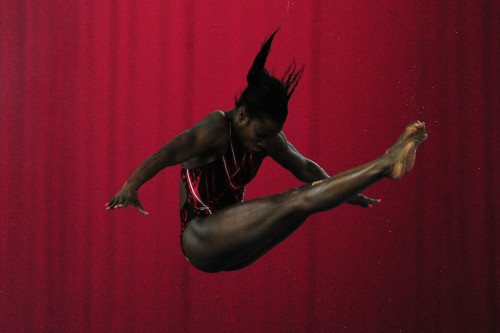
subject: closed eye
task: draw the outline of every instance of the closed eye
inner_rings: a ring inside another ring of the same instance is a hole
[[[267,139],[275,136],[279,133],[256,133],[258,137],[262,139]]]

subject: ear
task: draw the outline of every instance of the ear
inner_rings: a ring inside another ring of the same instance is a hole
[[[246,125],[249,121],[250,119],[248,113],[248,112],[245,106],[244,106],[240,108],[237,118],[238,122],[242,125]]]

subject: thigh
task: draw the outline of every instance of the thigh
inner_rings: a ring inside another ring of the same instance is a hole
[[[294,220],[305,219],[306,215],[300,208],[299,200],[301,189],[294,189],[278,194],[258,198],[226,207],[208,216],[193,219],[188,225],[183,235],[183,249],[187,256],[194,265],[198,267],[202,265],[215,266],[219,264],[225,265],[246,259],[260,252],[290,227]]]

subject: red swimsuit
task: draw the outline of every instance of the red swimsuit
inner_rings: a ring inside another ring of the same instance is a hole
[[[208,164],[192,169],[181,169],[181,178],[186,190],[187,196],[186,201],[181,211],[181,235],[189,223],[195,217],[209,215],[220,209],[235,203],[243,201],[245,187],[255,176],[262,162],[266,155],[263,151],[255,154],[244,153],[237,150],[232,142],[231,123],[229,114],[225,113],[226,121],[230,136],[230,141],[227,149],[224,155],[218,159]]]

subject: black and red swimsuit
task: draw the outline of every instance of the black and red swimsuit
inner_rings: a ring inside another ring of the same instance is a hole
[[[189,223],[193,218],[200,216],[206,216],[212,214],[218,210],[235,203],[243,201],[244,194],[246,185],[254,178],[262,162],[266,155],[263,151],[255,154],[245,153],[238,151],[237,147],[233,144],[229,114],[225,113],[227,126],[229,133],[230,141],[227,149],[224,155],[218,159],[208,164],[192,169],[181,168],[181,178],[186,190],[187,196],[186,201],[181,210],[181,235]]]

